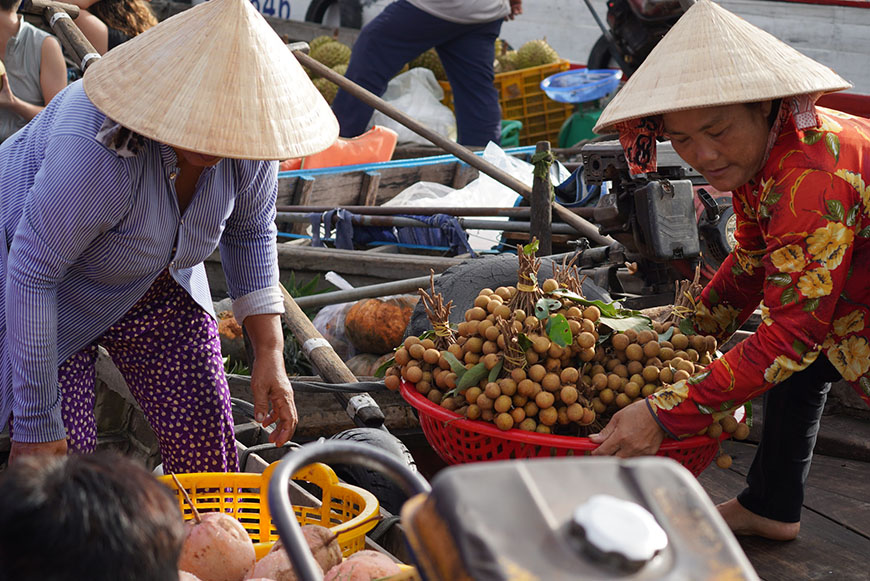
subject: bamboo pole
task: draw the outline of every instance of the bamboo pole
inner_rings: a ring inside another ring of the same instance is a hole
[[[530,222],[530,236],[537,239],[539,243],[538,254],[544,256],[552,255],[552,234],[555,226],[552,222],[552,187],[550,181],[550,169],[552,157],[548,159],[536,161],[532,191]],[[536,144],[536,157],[550,152],[550,142],[542,141]]]
[[[462,146],[433,131],[375,95],[291,45],[290,48],[300,63],[318,75],[334,83],[347,92],[405,126],[475,168],[515,191],[527,200],[531,199],[532,191],[529,186]],[[575,214],[560,204],[553,202],[553,208],[563,221],[572,226],[579,234],[600,245],[610,245],[616,241],[609,236],[600,235],[596,226]]]
[[[493,217],[529,218],[531,211],[529,206],[499,208],[495,207],[469,207],[459,208],[453,207],[377,206],[344,205],[338,206],[281,205],[277,206],[277,212],[302,213],[321,213],[340,208],[359,215],[385,216],[413,214],[418,215],[425,215],[444,214],[459,217]],[[578,207],[567,209],[581,217],[593,217],[595,208],[590,207]]]
[[[358,383],[357,378],[350,370],[297,304],[283,285],[279,284],[284,300],[285,313],[281,316],[288,328],[301,345],[305,354],[317,368],[321,377],[328,383]],[[381,428],[385,429],[383,412],[374,400],[367,393],[359,394],[349,397],[342,393],[336,393],[336,397],[343,403],[349,415],[357,425]]]

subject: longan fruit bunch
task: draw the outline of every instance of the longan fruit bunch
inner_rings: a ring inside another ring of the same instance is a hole
[[[594,390],[593,407],[598,414],[608,416],[633,402],[646,397],[677,381],[687,379],[701,370],[712,361],[717,345],[715,337],[698,335],[685,335],[670,323],[654,322],[652,328],[641,330],[631,329],[612,334],[607,342],[597,350],[582,381]]]
[[[699,372],[715,357],[716,340],[713,336],[685,335],[670,323],[654,323],[651,328],[639,330],[631,329],[602,336],[599,329],[601,314],[599,307],[580,304],[551,294],[561,286],[555,279],[546,279],[541,286],[544,297],[562,300],[550,314],[565,316],[573,341],[564,347],[552,341],[546,330],[546,321],[509,305],[518,292],[514,286],[482,289],[458,325],[456,342],[443,351],[435,350],[432,340],[409,337],[395,353],[395,365],[386,372],[385,383],[389,389],[398,389],[401,377],[416,386],[417,391],[433,402],[470,419],[493,422],[502,430],[516,428],[528,431],[585,435],[600,430],[616,411],[673,383]],[[523,349],[516,350],[516,339],[521,333],[528,341]],[[455,365],[478,370],[465,378]],[[509,341],[515,349],[507,349]]]
[[[432,401],[473,420],[491,421],[502,430],[515,428],[549,434],[559,426],[591,426],[597,419],[590,400],[593,391],[579,383],[581,373],[578,367],[595,356],[595,345],[599,338],[596,323],[601,314],[597,307],[586,307],[566,301],[557,312],[565,316],[573,337],[572,344],[562,347],[550,340],[540,319],[519,309],[510,309],[509,302],[517,294],[516,286],[482,289],[457,329],[457,339],[435,362],[435,352],[428,352],[420,340],[420,347],[414,347],[418,339],[410,337],[396,353],[396,365],[386,372],[385,382],[390,389],[398,389],[400,377],[415,384],[417,390]],[[468,370],[482,362],[487,373],[501,365],[501,370],[491,382],[489,372],[476,383],[454,393],[459,379],[445,353],[450,354]],[[506,354],[506,340],[498,319],[506,320],[515,334],[523,333],[530,342],[519,360]],[[546,294],[560,287],[555,280],[549,279],[541,285]]]

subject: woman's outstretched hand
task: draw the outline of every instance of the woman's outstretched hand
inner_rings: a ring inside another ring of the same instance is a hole
[[[664,432],[656,421],[648,407],[646,400],[640,400],[629,405],[616,413],[600,433],[589,435],[590,441],[600,445],[590,453],[596,455],[613,455],[624,458],[642,455],[652,455],[657,452],[665,436]]]

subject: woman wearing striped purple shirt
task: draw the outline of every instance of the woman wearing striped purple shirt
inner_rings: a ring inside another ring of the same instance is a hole
[[[67,87],[32,122],[0,146],[0,268],[5,284],[0,300],[0,425],[11,428],[11,458],[38,453],[90,452],[95,448],[94,367],[97,345],[107,348],[158,437],[165,469],[173,472],[237,470],[235,441],[219,341],[203,260],[219,248],[236,317],[250,334],[256,356],[252,374],[256,416],[266,424],[276,424],[271,440],[280,446],[292,436],[297,420],[292,390],[284,368],[274,219],[277,188],[277,160],[320,152],[336,139],[338,128],[333,114],[281,40],[246,0],[212,0],[173,17],[115,49],[89,68],[83,80]]]

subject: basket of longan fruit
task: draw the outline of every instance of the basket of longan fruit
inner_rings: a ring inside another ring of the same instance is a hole
[[[716,355],[716,338],[693,333],[678,321],[655,322],[638,312],[621,308],[616,304],[584,299],[577,269],[568,263],[554,269],[554,277],[537,286],[534,246],[518,247],[519,266],[517,286],[482,289],[455,329],[447,320],[452,306],[434,291],[419,290],[433,330],[418,337],[408,337],[395,351],[394,358],[384,365],[386,387],[398,391],[417,412],[425,437],[442,459],[449,464],[516,458],[586,455],[597,446],[586,436],[600,431],[617,410],[702,370]],[[745,439],[750,428],[728,414],[702,433],[682,440],[665,439],[658,454],[676,459],[697,476],[718,456],[721,440],[731,435]],[[718,465],[727,464],[724,454]]]

